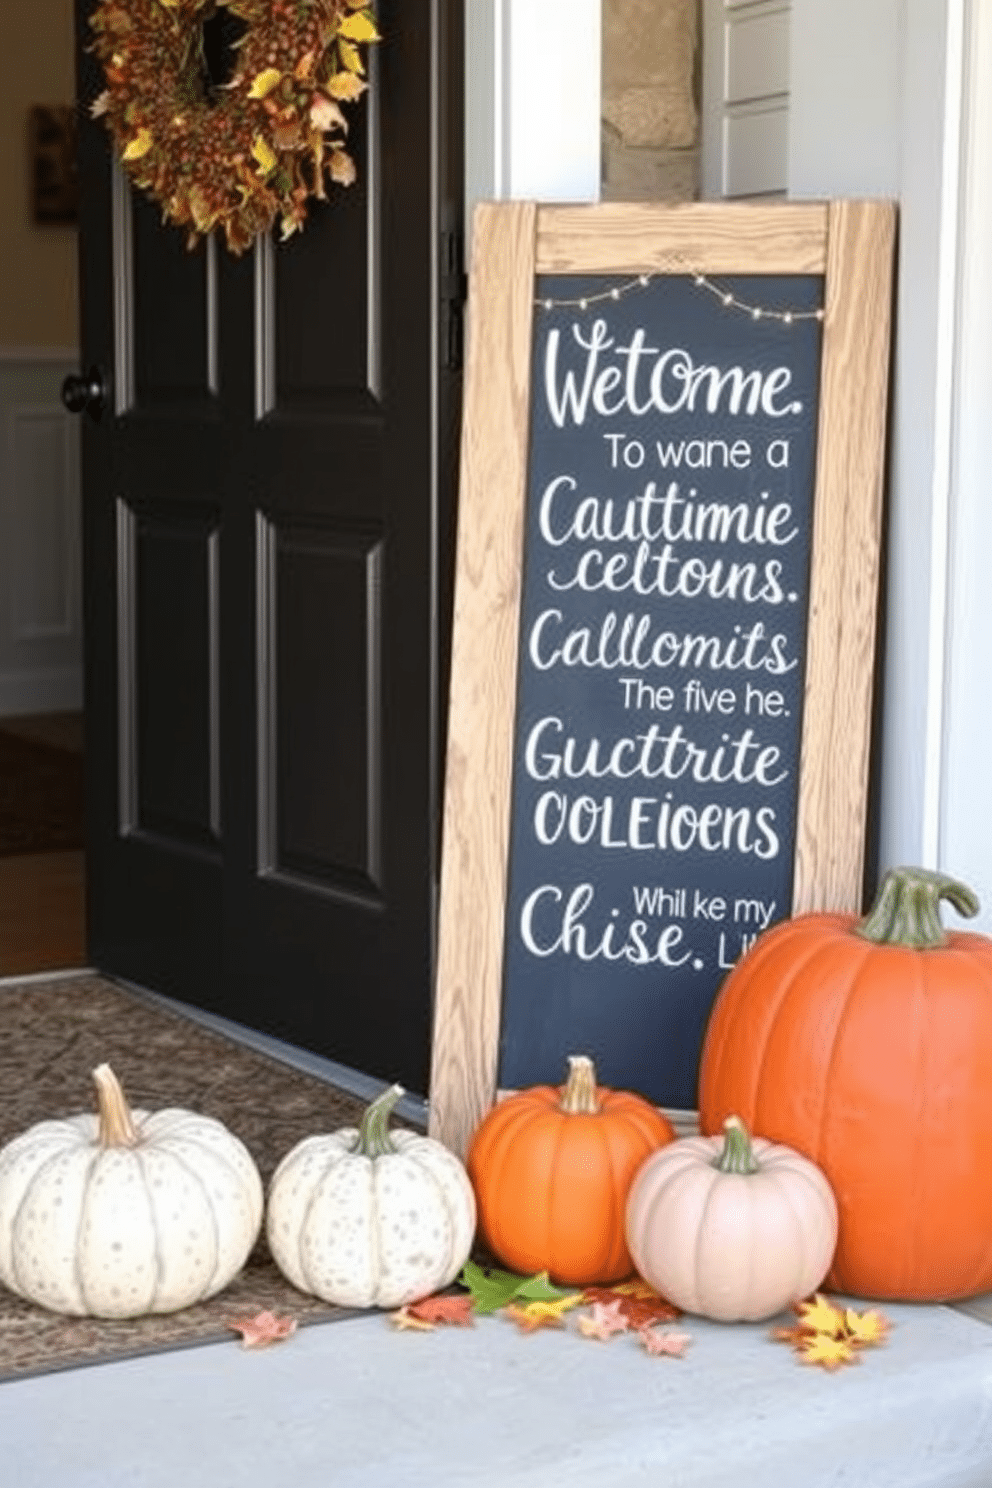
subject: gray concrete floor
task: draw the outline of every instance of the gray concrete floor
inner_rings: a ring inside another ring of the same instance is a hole
[[[885,1309],[895,1325],[888,1344],[834,1375],[797,1363],[788,1347],[769,1340],[767,1327],[686,1322],[693,1341],[685,1358],[650,1358],[629,1334],[596,1343],[571,1330],[523,1336],[503,1317],[480,1318],[474,1327],[399,1334],[380,1313],[307,1329],[264,1352],[246,1352],[237,1341],[0,1384],[0,1480],[5,1488],[305,1488],[559,1488],[725,1488],[767,1484],[779,1488],[988,1488],[992,1481],[992,1327],[947,1308],[891,1306]]]

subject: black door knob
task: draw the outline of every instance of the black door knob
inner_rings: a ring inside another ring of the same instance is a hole
[[[61,397],[64,405],[71,413],[80,413],[84,411],[97,418],[107,402],[107,389],[103,374],[100,368],[92,366],[85,375],[72,374],[66,377],[61,387]]]

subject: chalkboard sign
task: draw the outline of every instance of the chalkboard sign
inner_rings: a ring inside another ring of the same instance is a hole
[[[460,521],[431,1118],[433,1131],[459,1150],[499,1089],[561,1080],[569,1053],[592,1054],[603,1083],[635,1089],[667,1108],[692,1108],[705,1023],[722,977],[763,928],[803,907],[856,908],[863,850],[892,246],[892,209],[883,203],[822,205],[548,208],[519,204],[482,208],[476,222]]]

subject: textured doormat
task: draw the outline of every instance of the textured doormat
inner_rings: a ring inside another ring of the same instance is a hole
[[[0,856],[79,849],[83,846],[83,757],[79,752],[26,738],[0,727]]]
[[[95,1109],[90,1071],[103,1060],[111,1064],[132,1106],[149,1110],[179,1105],[221,1120],[247,1144],[266,1186],[279,1158],[301,1137],[358,1123],[365,1101],[257,1052],[93,975],[0,985],[0,1147],[38,1121]],[[225,1340],[239,1346],[226,1320],[266,1309],[296,1318],[300,1326],[356,1315],[300,1294],[283,1279],[268,1254],[263,1233],[241,1275],[218,1297],[177,1313],[122,1322],[59,1316],[19,1299],[0,1284],[0,1380]]]

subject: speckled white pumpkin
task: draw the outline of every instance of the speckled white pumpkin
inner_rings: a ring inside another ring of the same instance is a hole
[[[109,1065],[93,1070],[100,1112],[38,1123],[0,1149],[0,1281],[17,1294],[55,1312],[118,1319],[176,1311],[218,1293],[241,1270],[260,1230],[265,1198],[259,1173],[245,1145],[218,1120],[176,1107],[155,1112],[131,1111]]]
[[[475,1195],[462,1162],[438,1141],[406,1130],[387,1131],[388,1115],[404,1090],[395,1084],[367,1108],[361,1129],[347,1128],[302,1140],[281,1160],[270,1185],[266,1223],[269,1248],[283,1275],[298,1289],[340,1306],[394,1308],[421,1299],[451,1283],[467,1260],[474,1237],[476,1218]]]

